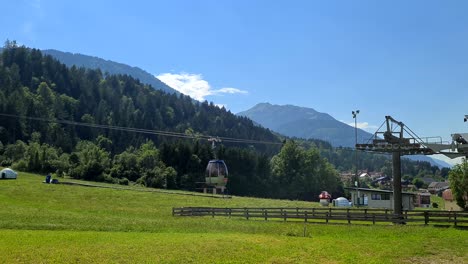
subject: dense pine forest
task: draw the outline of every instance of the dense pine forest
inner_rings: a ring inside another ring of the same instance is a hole
[[[342,194],[342,184],[339,180],[339,171],[348,171],[354,168],[354,152],[350,149],[335,149],[327,142],[316,140],[294,140],[283,138],[255,124],[247,118],[237,116],[208,102],[199,103],[182,94],[170,94],[154,89],[127,75],[111,75],[100,71],[74,67],[68,68],[50,56],[44,56],[40,50],[17,46],[15,42],[7,41],[0,57],[0,165],[33,172],[48,173],[80,179],[126,184],[133,183],[160,188],[196,190],[196,183],[204,180],[204,170],[207,163],[215,154],[204,135],[250,140],[250,144],[223,142],[216,147],[216,156],[228,164],[230,175],[228,187],[232,194],[264,197],[313,200],[321,190],[327,190],[337,195]],[[403,173],[412,178],[425,176],[446,177],[446,172],[426,162],[403,161]],[[391,164],[388,157],[364,153],[360,153],[360,167],[373,171],[384,171],[391,175]],[[150,133],[140,133],[141,129],[156,131],[167,131],[166,135]],[[119,127],[140,129],[131,131],[119,129]],[[260,141],[268,143],[254,143]]]

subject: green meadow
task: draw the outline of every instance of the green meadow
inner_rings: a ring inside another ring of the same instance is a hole
[[[134,187],[128,190],[57,184],[42,184],[45,177],[21,172],[17,180],[0,180],[0,263],[323,263],[468,263],[468,231],[451,227],[417,226],[326,224],[255,220],[219,217],[172,217],[172,208],[187,206],[247,207],[297,207],[320,206],[316,203],[239,197],[226,199],[198,196],[183,192],[168,193],[164,191]]]

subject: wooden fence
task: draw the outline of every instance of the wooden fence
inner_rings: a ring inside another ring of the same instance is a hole
[[[225,208],[203,207],[184,207],[180,208],[173,208],[172,211],[173,216],[186,216],[237,217],[249,219],[261,219],[266,220],[279,219],[285,221],[308,221],[329,223],[331,221],[338,223],[369,223],[376,224],[376,222],[403,223],[412,223],[428,225],[429,224],[445,224],[468,227],[468,212],[452,211],[420,210],[405,211],[400,215],[395,215],[392,210],[384,209],[376,209],[360,208],[356,209],[346,208]]]

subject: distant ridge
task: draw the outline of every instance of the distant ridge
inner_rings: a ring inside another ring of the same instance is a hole
[[[302,107],[291,105],[273,105],[269,103],[261,103],[248,110],[237,114],[249,118],[267,128],[287,136],[309,139],[313,138],[327,141],[336,147],[354,147],[355,143],[355,128],[337,120],[327,113],[321,113],[311,108]],[[358,129],[358,142],[366,142],[373,135],[363,130]]]
[[[81,67],[93,69],[100,69],[103,73],[107,72],[111,74],[124,74],[132,76],[134,78],[139,79],[143,83],[151,85],[154,89],[158,89],[168,93],[174,93],[179,94],[179,92],[170,87],[158,79],[153,75],[137,67],[133,67],[125,64],[103,59],[98,57],[90,56],[77,53],[64,52],[52,49],[48,49],[46,50],[42,50],[42,53],[52,56],[69,67],[76,65],[77,67]]]

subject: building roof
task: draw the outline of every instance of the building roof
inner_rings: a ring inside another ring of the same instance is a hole
[[[343,189],[347,189],[351,191],[356,191],[356,189],[360,191],[372,192],[379,193],[388,193],[393,194],[393,191],[389,190],[372,189],[368,188],[358,188],[350,187],[346,187]],[[411,195],[416,195],[415,193],[407,192],[402,192],[402,194]]]
[[[436,189],[447,188],[449,187],[449,183],[447,182],[433,182],[429,184],[428,188],[432,188]]]
[[[424,196],[431,196],[431,193],[427,192],[420,192],[416,194],[419,194],[417,195]]]

